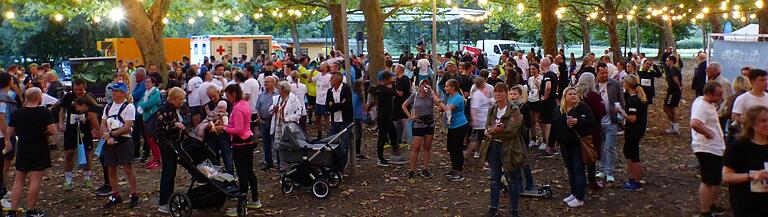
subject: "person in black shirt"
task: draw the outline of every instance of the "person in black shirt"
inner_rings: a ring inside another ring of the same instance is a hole
[[[736,143],[726,147],[724,155],[723,180],[729,187],[730,204],[735,217],[750,216],[768,216],[768,210],[765,206],[768,202],[768,168],[768,129],[768,108],[761,106],[754,106],[745,112],[744,117],[743,129],[739,138]]]
[[[502,82],[504,82],[499,78],[500,72],[499,66],[497,66],[492,69],[490,77],[487,79],[487,83],[491,85],[491,86],[495,86],[497,83]]]
[[[627,190],[640,190],[642,186],[639,181],[641,178],[641,169],[642,165],[640,159],[640,141],[643,137],[645,133],[647,124],[647,111],[649,102],[644,91],[640,86],[640,79],[635,75],[629,74],[623,78],[623,87],[626,92],[624,97],[626,100],[624,109],[622,109],[622,115],[626,121],[625,128],[625,144],[623,149],[624,157],[629,160],[628,163],[629,180],[622,186]]]
[[[459,84],[461,90],[464,94],[462,95],[468,96],[469,91],[471,90],[471,86],[474,84],[473,79],[474,81],[474,77],[472,74],[473,70],[473,66],[471,62],[466,62],[462,63],[462,69],[460,73],[458,74],[456,78]]]
[[[671,134],[680,134],[679,130],[677,114],[676,109],[679,105],[681,99],[682,93],[682,77],[681,70],[678,64],[678,60],[676,56],[669,56],[667,59],[666,68],[667,94],[664,103],[664,111],[668,119],[671,123],[671,128],[665,131],[666,133]]]
[[[57,131],[50,112],[45,108],[40,106],[42,99],[42,91],[36,87],[25,90],[25,97],[26,101],[23,107],[12,114],[10,121],[8,130],[9,134],[18,136],[18,146],[16,164],[16,171],[12,190],[11,203],[12,212],[10,211],[8,216],[15,216],[20,200],[26,177],[30,174],[30,183],[27,201],[27,216],[45,216],[44,212],[35,209],[42,179],[45,170],[51,167],[51,162],[50,153],[47,140],[49,135],[56,135]]]
[[[694,70],[694,75],[692,80],[691,87],[695,92],[697,97],[700,96],[704,95],[703,90],[705,85],[707,81],[706,69],[707,69],[708,64],[706,60],[706,54],[704,53],[700,53],[697,57],[698,60],[701,61],[696,67]]]
[[[399,154],[399,145],[395,127],[392,119],[393,107],[393,98],[395,94],[395,90],[391,87],[395,77],[389,72],[384,72],[382,75],[378,86],[371,87],[370,93],[376,96],[377,108],[378,113],[377,118],[378,139],[377,144],[377,152],[379,160],[378,165],[384,167],[390,167],[389,161],[384,158],[384,144],[389,143],[392,148],[392,158],[395,160],[401,160]]]
[[[550,127],[553,120],[553,112],[557,106],[556,97],[557,99],[558,81],[556,73],[546,69],[541,82],[539,93],[540,97],[539,105],[541,110],[540,115],[540,120],[543,124],[543,138],[545,138],[545,143],[548,144],[547,154],[554,154],[554,142],[550,138]],[[549,59],[544,59],[543,63],[549,64]],[[538,64],[531,64],[531,67],[539,67]],[[545,71],[543,66],[541,71]]]
[[[640,85],[642,86],[643,90],[647,96],[648,104],[653,104],[653,99],[655,96],[655,78],[659,78],[662,77],[662,72],[649,58],[642,63],[642,65],[637,73],[639,77],[640,81]]]
[[[99,125],[98,115],[100,109],[93,106],[86,106],[84,111],[77,109],[74,102],[77,98],[82,97],[94,99],[86,91],[86,83],[82,80],[75,80],[73,83],[73,92],[65,94],[59,105],[61,109],[59,115],[59,130],[64,131],[64,165],[65,181],[63,185],[64,190],[69,191],[73,189],[73,178],[74,160],[75,150],[81,141],[87,153],[93,148],[92,135],[92,128],[98,131]],[[89,189],[92,184],[91,178],[92,174],[89,161],[84,168],[84,179],[83,186]],[[90,161],[90,157],[86,159]]]
[[[560,94],[568,87],[570,74],[568,71],[568,67],[566,64],[562,55],[557,55],[555,58],[555,63],[557,64],[559,73],[558,78],[558,89],[557,93]]]
[[[406,125],[407,117],[400,107],[407,99],[411,94],[411,83],[409,79],[405,74],[405,66],[400,64],[394,66],[394,70],[396,74],[395,93],[393,104],[394,108],[392,113],[393,119],[396,123],[395,125],[397,142],[400,144],[407,143],[407,138],[403,138],[404,136],[404,131]]]

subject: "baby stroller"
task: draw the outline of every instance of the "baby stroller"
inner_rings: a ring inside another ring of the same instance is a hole
[[[278,153],[281,160],[289,165],[289,169],[280,176],[282,192],[286,194],[291,194],[296,186],[300,186],[311,187],[314,196],[320,199],[326,198],[330,194],[330,189],[338,186],[342,180],[342,172],[345,165],[341,165],[341,158],[347,157],[343,151],[337,150],[342,135],[350,132],[354,124],[351,124],[338,133],[317,141],[309,141],[297,123],[286,123],[285,129],[282,137],[279,143]]]
[[[175,151],[178,156],[178,163],[188,171],[192,177],[192,181],[186,193],[176,192],[171,195],[169,203],[169,209],[171,216],[178,217],[188,217],[192,215],[192,210],[195,209],[201,210],[206,209],[220,209],[226,201],[226,198],[237,198],[237,212],[238,216],[246,216],[246,195],[240,192],[237,183],[232,180],[228,181],[222,181],[218,178],[210,178],[205,174],[217,169],[211,169],[211,166],[199,166],[207,171],[198,170],[198,165],[204,165],[209,162],[219,162],[216,153],[212,150],[203,142],[193,138],[188,138],[180,144],[173,144]]]

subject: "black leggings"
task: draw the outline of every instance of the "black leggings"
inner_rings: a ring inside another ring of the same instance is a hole
[[[468,124],[463,125],[463,126],[451,129],[448,129],[447,138],[447,147],[451,161],[451,165],[453,170],[459,171],[463,171],[464,159],[463,153],[464,149],[464,140],[467,134],[468,128],[469,130]]]
[[[379,117],[378,124],[378,136],[377,151],[378,157],[381,162],[385,160],[383,152],[384,152],[384,144],[388,141],[392,148],[392,151],[396,152],[399,151],[399,138],[397,138],[397,133],[393,121]]]
[[[234,164],[235,166],[241,193],[247,194],[249,187],[252,193],[252,201],[258,201],[258,196],[257,181],[256,177],[254,173],[253,164],[253,157],[254,145],[240,145],[232,147]]]

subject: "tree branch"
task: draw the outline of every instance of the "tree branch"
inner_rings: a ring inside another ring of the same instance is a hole
[[[590,6],[599,8],[600,10],[604,10],[604,7],[602,5],[588,2],[572,1],[572,3],[581,5],[586,6]]]
[[[401,4],[402,0],[400,1],[399,1],[393,5],[389,5],[381,6],[382,9],[387,8],[392,8],[390,11],[384,14],[384,19],[386,19],[393,15],[402,7],[409,7],[415,5],[413,4]]]

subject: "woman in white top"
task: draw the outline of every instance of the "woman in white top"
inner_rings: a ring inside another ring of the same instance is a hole
[[[472,130],[471,135],[470,144],[464,152],[465,158],[469,156],[469,154],[474,154],[476,158],[479,158],[479,153],[475,152],[477,148],[481,144],[484,137],[485,124],[486,122],[489,109],[494,102],[492,97],[493,91],[493,87],[487,84],[485,79],[481,77],[474,78],[474,84],[470,91],[470,106],[471,124]]]
[[[539,123],[541,109],[540,102],[539,103],[540,98],[539,93],[540,87],[543,77],[540,72],[538,67],[533,66],[529,69],[530,75],[528,81],[528,97],[527,101],[532,121],[529,134],[531,138],[530,140],[529,147],[540,145],[537,143],[538,133],[537,135],[537,126],[540,127],[540,121]],[[538,128],[539,130],[544,128]]]

